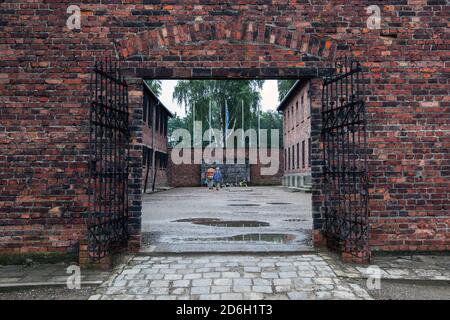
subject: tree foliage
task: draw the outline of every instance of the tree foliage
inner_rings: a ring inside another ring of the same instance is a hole
[[[244,114],[244,127],[247,129],[260,106],[261,97],[259,91],[262,87],[264,80],[180,80],[176,86],[172,98],[185,107],[188,121],[192,130],[192,121],[195,108],[195,121],[201,121],[204,129],[211,127],[225,129],[225,106],[228,106],[229,116],[229,123],[228,128],[242,128],[241,119]],[[209,107],[211,103],[211,123],[209,123]]]
[[[224,129],[225,125],[225,102],[227,103],[229,114],[229,129],[238,129],[242,128],[242,100],[244,104],[244,129],[258,129],[258,111],[260,114],[260,129],[278,129],[280,133],[280,147],[282,140],[282,119],[280,114],[275,111],[260,112],[261,96],[260,93],[263,84],[263,80],[180,80],[176,85],[173,95],[173,99],[179,104],[184,106],[186,115],[182,118],[176,114],[173,118],[169,120],[169,137],[175,129],[182,128],[186,129],[190,132],[192,138],[193,126],[193,116],[195,107],[195,120],[202,122],[203,132],[209,128],[209,107],[211,102],[211,127],[217,129]],[[269,130],[268,135],[268,143],[271,144]],[[171,141],[172,145],[176,144],[176,141]]]
[[[160,80],[144,80],[146,83],[150,88],[155,95],[159,97],[161,95],[162,87],[162,81]]]
[[[292,87],[295,84],[296,80],[279,80],[277,81],[278,91],[278,98],[280,102],[281,102],[286,95]]]

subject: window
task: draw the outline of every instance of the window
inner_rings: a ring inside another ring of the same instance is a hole
[[[292,113],[292,117],[291,124],[292,128],[294,128],[295,118],[294,109],[294,105],[292,105],[291,110],[292,110],[291,115]]]
[[[308,141],[308,165],[311,166],[311,152],[312,154],[311,138],[309,138]]]
[[[164,123],[164,137],[167,137],[168,123],[168,116],[166,113]]]
[[[300,154],[299,147],[299,143],[297,143],[297,168],[299,168],[299,166],[300,160],[299,162]]]
[[[302,144],[302,168],[305,168],[305,142],[303,139]]]
[[[160,115],[160,109],[158,105],[155,105],[155,132],[158,131],[159,127],[159,122],[160,118],[159,113]]]
[[[288,151],[288,170],[292,169],[291,168],[291,150],[289,146]]]
[[[294,171],[295,167],[295,145],[293,145],[292,148],[292,165],[291,167]]]
[[[296,102],[296,124],[298,127],[299,123],[299,114],[298,103],[298,99]]]
[[[153,126],[153,114],[154,110],[153,109],[153,105],[152,101],[149,101],[148,116],[148,126],[151,127]]]
[[[304,97],[302,94],[301,101],[301,109],[300,113],[301,112],[300,116],[302,123],[304,120]]]
[[[284,161],[284,169],[287,170],[287,148],[285,148],[284,152],[285,150]]]
[[[292,148],[292,169],[295,169],[295,145],[293,145]]]
[[[143,166],[146,166],[147,162],[147,157],[148,155],[147,151],[147,147],[143,146]]]
[[[164,116],[165,112],[163,108],[161,106],[160,115],[160,121],[159,132],[162,134],[164,130]]]
[[[147,121],[148,105],[148,96],[144,91],[143,108],[143,121],[145,122]]]

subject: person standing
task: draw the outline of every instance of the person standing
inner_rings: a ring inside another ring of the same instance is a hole
[[[213,176],[214,185],[216,188],[216,190],[219,190],[222,180],[223,179],[222,174],[219,167],[216,167],[216,169]]]
[[[210,166],[207,171],[206,175],[207,183],[209,190],[213,189],[213,177],[215,173],[214,167]]]

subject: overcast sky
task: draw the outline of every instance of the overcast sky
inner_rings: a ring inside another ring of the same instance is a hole
[[[263,87],[261,91],[261,95],[262,99],[261,104],[263,111],[271,110],[275,110],[278,105],[278,97],[277,80],[265,80]],[[175,113],[175,112],[181,116],[185,114],[183,107],[172,100],[172,95],[175,87],[178,80],[162,80],[162,92],[159,98],[163,103],[171,112]]]

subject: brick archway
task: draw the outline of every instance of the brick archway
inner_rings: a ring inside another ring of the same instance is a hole
[[[312,175],[313,193],[312,198],[313,238],[315,244],[322,245],[324,241],[321,232],[323,222],[322,213],[322,185],[320,132],[321,128],[321,95],[322,77],[330,72],[336,52],[337,42],[331,39],[326,39],[284,28],[263,24],[244,23],[241,31],[227,32],[224,24],[196,23],[159,28],[137,34],[116,43],[116,54],[120,57],[123,69],[129,80],[133,123],[141,123],[143,115],[140,111],[143,98],[141,88],[143,78],[152,79],[230,79],[243,78],[266,79],[296,79],[303,78],[311,80],[312,160],[313,171]],[[131,234],[130,249],[136,251],[140,248],[141,212],[141,200],[140,189],[132,191],[133,205],[130,211],[132,219],[130,224]],[[135,126],[132,135],[133,142],[132,167],[133,185],[141,186],[141,151],[142,133],[139,126]],[[226,51],[228,56],[221,56]]]

